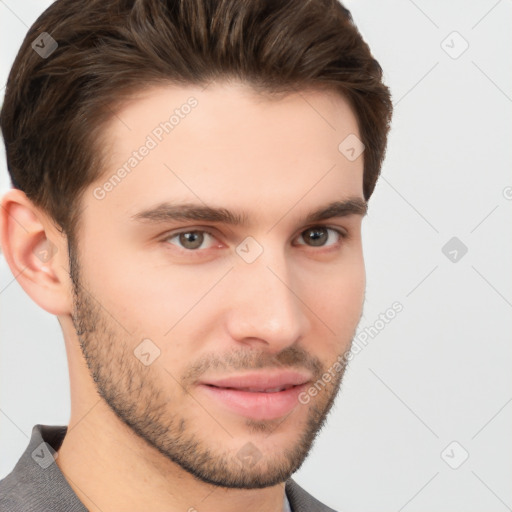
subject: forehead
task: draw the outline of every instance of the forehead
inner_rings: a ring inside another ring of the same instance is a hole
[[[347,100],[336,92],[323,90],[303,90],[273,98],[255,93],[249,86],[238,83],[212,83],[207,88],[170,85],[149,88],[139,92],[115,114],[105,128],[101,142],[106,154],[103,176],[93,184],[86,200],[103,215],[109,208],[111,217],[128,218],[136,211],[155,203],[175,200],[181,202],[202,202],[256,213],[263,217],[265,208],[273,204],[269,217],[275,217],[276,213],[301,201],[305,205],[348,197],[362,197],[363,156],[349,160],[340,149],[340,144],[349,137],[359,137],[357,120]],[[93,192],[100,187],[103,196],[100,200]]]

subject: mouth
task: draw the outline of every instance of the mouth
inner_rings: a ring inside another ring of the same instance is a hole
[[[281,386],[273,388],[264,388],[236,387],[232,387],[216,386],[212,384],[205,384],[205,385],[216,388],[221,389],[226,389],[230,390],[241,391],[261,393],[274,393],[284,391],[297,386],[291,385]]]
[[[272,388],[266,387],[226,387],[209,384],[201,384],[198,386],[207,397],[212,402],[223,410],[235,415],[247,417],[257,420],[271,420],[280,418],[292,412],[300,403],[297,397],[308,387],[308,382],[296,385],[284,385]],[[299,410],[305,410],[305,407]]]

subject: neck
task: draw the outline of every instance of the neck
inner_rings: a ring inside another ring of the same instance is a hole
[[[75,411],[77,415],[72,415],[64,441],[58,451],[56,462],[72,488],[84,505],[92,512],[137,512],[147,509],[150,502],[152,512],[191,512],[205,510],[213,512],[233,512],[241,510],[245,512],[269,511],[282,512],[284,508],[285,483],[262,489],[233,489],[220,487],[200,481],[140,438],[115,416],[101,398],[96,402]]]

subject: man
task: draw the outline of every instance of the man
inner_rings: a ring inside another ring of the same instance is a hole
[[[383,162],[392,109],[389,91],[382,81],[382,73],[345,8],[335,1],[160,0],[57,0],[30,28],[9,76],[1,119],[13,189],[2,197],[1,241],[6,260],[21,286],[36,303],[59,319],[67,349],[71,390],[71,417],[68,426],[35,425],[26,451],[12,472],[0,484],[1,510],[141,511],[330,511],[290,478],[303,464],[337,396],[363,306],[365,277],[360,227]]]

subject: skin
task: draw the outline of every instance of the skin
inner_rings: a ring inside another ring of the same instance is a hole
[[[323,90],[305,90],[273,100],[258,95],[244,83],[211,83],[205,90],[198,87],[157,86],[140,92],[105,126],[103,143],[108,155],[104,176],[85,191],[77,251],[68,259],[67,240],[47,215],[32,204],[21,190],[11,190],[3,197],[1,213],[1,243],[10,268],[28,295],[45,310],[57,316],[63,330],[68,358],[71,390],[71,419],[56,462],[77,495],[90,511],[247,511],[282,511],[285,481],[302,465],[337,396],[344,371],[340,371],[308,404],[297,404],[291,413],[276,420],[258,421],[228,411],[200,392],[198,379],[223,377],[259,369],[287,368],[311,371],[315,382],[349,349],[363,310],[365,275],[361,236],[362,215],[355,214],[306,225],[300,221],[307,213],[333,201],[362,197],[363,156],[350,162],[337,148],[346,136],[359,133],[355,115],[341,95]],[[135,213],[164,201],[200,203],[245,213],[250,224],[234,226],[219,222],[178,221],[149,224],[130,219]],[[101,201],[92,194],[140,147],[154,128],[192,95],[199,104]],[[235,250],[247,236],[252,236],[264,250],[252,263],[245,262]],[[143,339],[150,339],[161,353],[149,366],[143,365],[133,352]],[[190,249],[175,232],[186,229],[208,230],[199,249]],[[321,230],[323,245],[308,244],[304,231],[315,226],[344,230],[349,236],[344,240],[333,230]],[[243,465],[237,455],[244,446],[255,446],[260,457],[254,465]],[[37,248],[52,243],[55,255],[44,263],[34,255]]]

